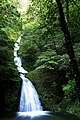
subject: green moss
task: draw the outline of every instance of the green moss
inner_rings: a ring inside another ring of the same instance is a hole
[[[68,106],[67,109],[68,112],[76,115],[80,118],[80,104],[78,100],[76,100],[74,104],[71,104],[71,106]]]

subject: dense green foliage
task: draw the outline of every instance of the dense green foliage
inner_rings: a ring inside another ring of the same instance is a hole
[[[19,95],[20,84],[19,79],[20,81],[18,74],[18,72],[14,63],[14,42],[17,38],[21,30],[21,25],[20,14],[18,12],[16,7],[7,0],[8,1],[4,0],[0,0],[0,113],[6,111],[12,111],[10,110],[16,111],[18,109]],[[17,92],[16,90],[17,88]]]
[[[21,45],[20,50],[18,54],[22,56],[22,60],[24,68],[28,70],[29,72],[26,76],[32,81],[37,90],[39,94],[42,105],[44,110],[59,111],[65,111],[76,114],[80,117],[80,102],[77,95],[76,88],[76,84],[75,75],[73,69],[74,66],[72,66],[69,54],[67,54],[66,43],[62,27],[61,18],[60,20],[59,10],[57,5],[56,0],[31,0],[31,4],[30,4],[28,9],[25,14],[24,12],[20,14],[17,10],[18,5],[19,6],[15,0],[0,0],[0,93],[1,97],[0,102],[0,112],[7,111],[11,112],[14,111],[18,110],[20,91],[21,81],[19,78],[18,72],[16,67],[14,63],[14,44],[19,35],[22,33],[22,39],[20,45]],[[76,58],[78,65],[79,70],[80,68],[80,34],[80,1],[78,0],[61,0],[66,22],[70,33],[73,46]]]
[[[58,7],[55,0],[39,0],[32,0],[28,10],[26,14],[25,24],[23,24],[24,31],[21,43],[21,46],[20,53],[23,59],[23,61],[24,67],[30,71],[28,75],[27,75],[32,81],[35,84],[36,88],[39,92],[40,98],[45,110],[69,111],[68,112],[76,114],[79,116],[80,106],[79,100],[77,98],[76,87],[74,73],[72,65],[69,57],[67,53],[65,37],[64,36],[62,28],[62,23],[61,23],[59,14]],[[80,1],[70,0],[63,1],[61,0],[65,17],[71,37],[72,42],[78,65],[79,69],[80,67],[79,60],[80,54],[79,56],[80,39],[79,41],[80,35],[79,33],[80,29],[80,14],[79,16],[80,10]]]

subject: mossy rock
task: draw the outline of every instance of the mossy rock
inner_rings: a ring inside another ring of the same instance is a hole
[[[49,71],[44,69],[37,69],[39,70],[34,70],[30,72],[25,76],[30,79],[35,87],[39,95],[42,105],[44,110],[53,110],[51,111],[57,110],[59,109],[57,104],[59,103],[62,97],[63,92],[62,90],[62,86],[58,86],[55,81],[56,81],[56,77],[57,78],[54,72],[53,71]]]

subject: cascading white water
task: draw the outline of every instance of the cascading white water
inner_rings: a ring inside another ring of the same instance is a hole
[[[21,39],[21,35],[16,42],[14,46],[14,59],[15,63],[17,66],[18,71],[20,72],[20,76],[23,81],[22,84],[22,88],[21,92],[20,103],[19,112],[23,112],[38,111],[42,111],[42,107],[40,102],[39,97],[36,90],[35,89],[33,85],[30,81],[30,80],[25,77],[25,73],[27,73],[27,72],[22,66],[21,58],[19,57],[17,53],[20,47],[19,44]]]
[[[32,83],[26,78],[25,77],[23,74],[20,74],[21,78],[23,79],[22,88],[21,96],[20,105],[20,111],[22,112],[26,111],[24,112],[29,111],[35,111],[42,110],[42,109],[39,99],[38,95]]]

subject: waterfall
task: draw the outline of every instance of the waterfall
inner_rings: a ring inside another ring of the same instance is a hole
[[[20,101],[19,112],[17,112],[17,117],[18,118],[14,119],[13,118],[11,119],[11,116],[10,116],[9,120],[63,120],[67,119],[65,120],[80,120],[74,115],[72,115],[68,113],[64,112],[55,112],[47,111],[43,111],[42,108],[37,92],[34,87],[30,80],[25,77],[25,74],[28,73],[22,66],[22,64],[21,57],[17,55],[19,54],[17,53],[20,48],[19,44],[21,39],[21,35],[16,42],[14,46],[14,61],[20,74],[20,78],[22,79],[22,85],[21,94]],[[0,119],[2,120],[2,118]],[[4,118],[3,120],[5,120]]]
[[[19,112],[23,112],[38,111],[42,111],[42,107],[40,102],[39,97],[36,90],[30,80],[25,77],[25,74],[28,73],[22,66],[22,64],[21,57],[17,55],[19,54],[17,53],[20,48],[20,45],[19,45],[21,38],[21,36],[20,36],[14,45],[14,61],[20,74],[20,78],[22,79],[22,85],[21,94],[20,101]]]
[[[23,74],[20,74],[21,78],[23,79],[22,88],[21,94],[20,107],[20,111],[22,112],[26,111],[24,112],[29,111],[35,111],[42,110],[42,109],[39,99],[38,95],[32,83],[26,78],[25,77]]]

